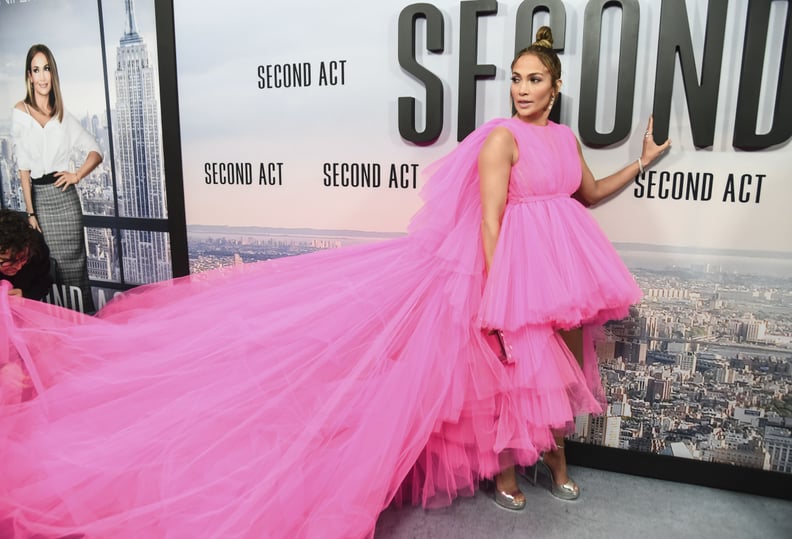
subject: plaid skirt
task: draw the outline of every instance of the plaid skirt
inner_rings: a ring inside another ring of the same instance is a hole
[[[60,274],[60,284],[66,285],[68,300],[64,299],[69,308],[87,313],[93,313],[95,309],[88,277],[85,236],[82,217],[82,209],[77,189],[71,185],[65,192],[52,184],[42,185],[32,184],[34,210],[40,227],[50,251],[50,256],[56,260]],[[67,289],[71,286],[80,288],[83,305],[72,305],[71,295]]]

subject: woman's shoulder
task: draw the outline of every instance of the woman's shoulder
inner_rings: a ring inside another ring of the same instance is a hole
[[[514,135],[508,124],[504,123],[493,126],[487,137],[487,140],[499,144],[513,144],[514,140]]]
[[[13,113],[18,113],[22,115],[28,117],[32,119],[29,110],[29,106],[25,102],[21,100],[15,104],[13,108]]]
[[[483,135],[485,136],[491,132],[492,130],[508,121],[508,118],[495,118],[486,122],[478,127],[467,136],[466,138],[473,136],[479,136]]]
[[[26,109],[24,101],[20,101],[12,108],[12,125],[15,133],[19,134],[18,129],[27,129],[35,120]]]
[[[509,118],[496,118],[488,121],[475,130],[473,134],[477,136],[482,142],[490,146],[494,144],[513,144],[514,139],[508,124]]]
[[[507,125],[502,124],[494,126],[487,136],[481,147],[481,153],[491,156],[501,156],[499,157],[512,156],[512,163],[514,159],[514,154],[517,147],[516,140],[514,135]]]
[[[478,128],[476,131],[488,137],[503,137],[512,133],[509,124],[510,118],[496,118],[491,120],[490,120]]]
[[[489,140],[494,130],[496,130],[500,133],[504,133],[500,127],[507,119],[493,119],[480,126],[466,136],[455,149],[455,151],[465,151],[472,148],[480,148],[482,144]]]
[[[64,108],[63,111],[63,116],[61,122],[61,124],[65,125],[69,125],[75,127],[82,128],[82,124],[78,118],[74,114],[70,113],[68,109]]]

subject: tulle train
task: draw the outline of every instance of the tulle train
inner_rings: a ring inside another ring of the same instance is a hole
[[[94,317],[0,294],[0,357],[5,404],[0,409],[0,531],[13,538],[83,534],[88,538],[253,538],[366,537],[372,535],[379,512],[391,502],[438,506],[475,491],[479,478],[491,476],[510,463],[531,464],[541,451],[553,448],[552,429],[568,428],[574,414],[601,411],[601,392],[590,338],[585,369],[581,370],[551,324],[526,323],[504,328],[515,362],[504,365],[483,337],[479,315],[486,277],[479,234],[480,208],[475,161],[481,143],[496,121],[470,135],[452,154],[433,167],[433,176],[423,192],[426,202],[404,238],[215,271],[140,288],[107,305]],[[19,388],[19,372],[28,371],[28,388]]]

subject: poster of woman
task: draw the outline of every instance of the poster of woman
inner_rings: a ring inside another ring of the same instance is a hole
[[[8,106],[0,109],[0,138],[4,150],[0,156],[0,196],[4,207],[32,213],[31,222],[43,230],[59,272],[47,301],[83,312],[93,312],[116,294],[136,285],[172,277],[163,166],[154,5],[151,1],[124,2],[35,0],[27,2],[5,2],[0,5],[2,76],[0,80],[0,97]],[[53,60],[40,68],[41,75],[50,78],[53,98],[66,112],[63,120],[58,110],[36,108],[24,100],[34,73],[24,65],[26,52],[35,43],[45,44]],[[56,162],[31,165],[26,145],[47,135],[60,143]],[[42,19],[59,21],[58,25],[36,24]],[[38,185],[49,177],[54,181]]]

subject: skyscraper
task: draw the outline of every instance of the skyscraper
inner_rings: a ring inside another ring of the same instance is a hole
[[[692,375],[696,372],[697,359],[697,355],[693,352],[687,351],[683,351],[676,354],[675,363],[682,371],[686,371],[688,374]]]
[[[620,443],[621,424],[622,420],[621,416],[617,416],[611,415],[610,407],[605,415],[591,416],[590,419],[589,441],[593,444],[609,447],[619,447]]]
[[[647,384],[647,388],[645,400],[651,403],[662,401],[668,401],[671,396],[671,381],[666,379],[660,379],[650,378]]]
[[[779,472],[792,473],[792,430],[779,427],[767,426],[765,430],[765,445],[770,456],[770,470]]]
[[[166,206],[161,148],[161,129],[154,68],[150,62],[147,45],[137,31],[133,0],[125,0],[125,31],[119,42],[115,74],[116,98],[114,116],[115,159],[117,183],[119,187],[118,205],[120,217],[166,219]],[[138,284],[167,279],[172,276],[168,234],[142,230],[124,230],[121,239],[122,256],[126,282]]]

